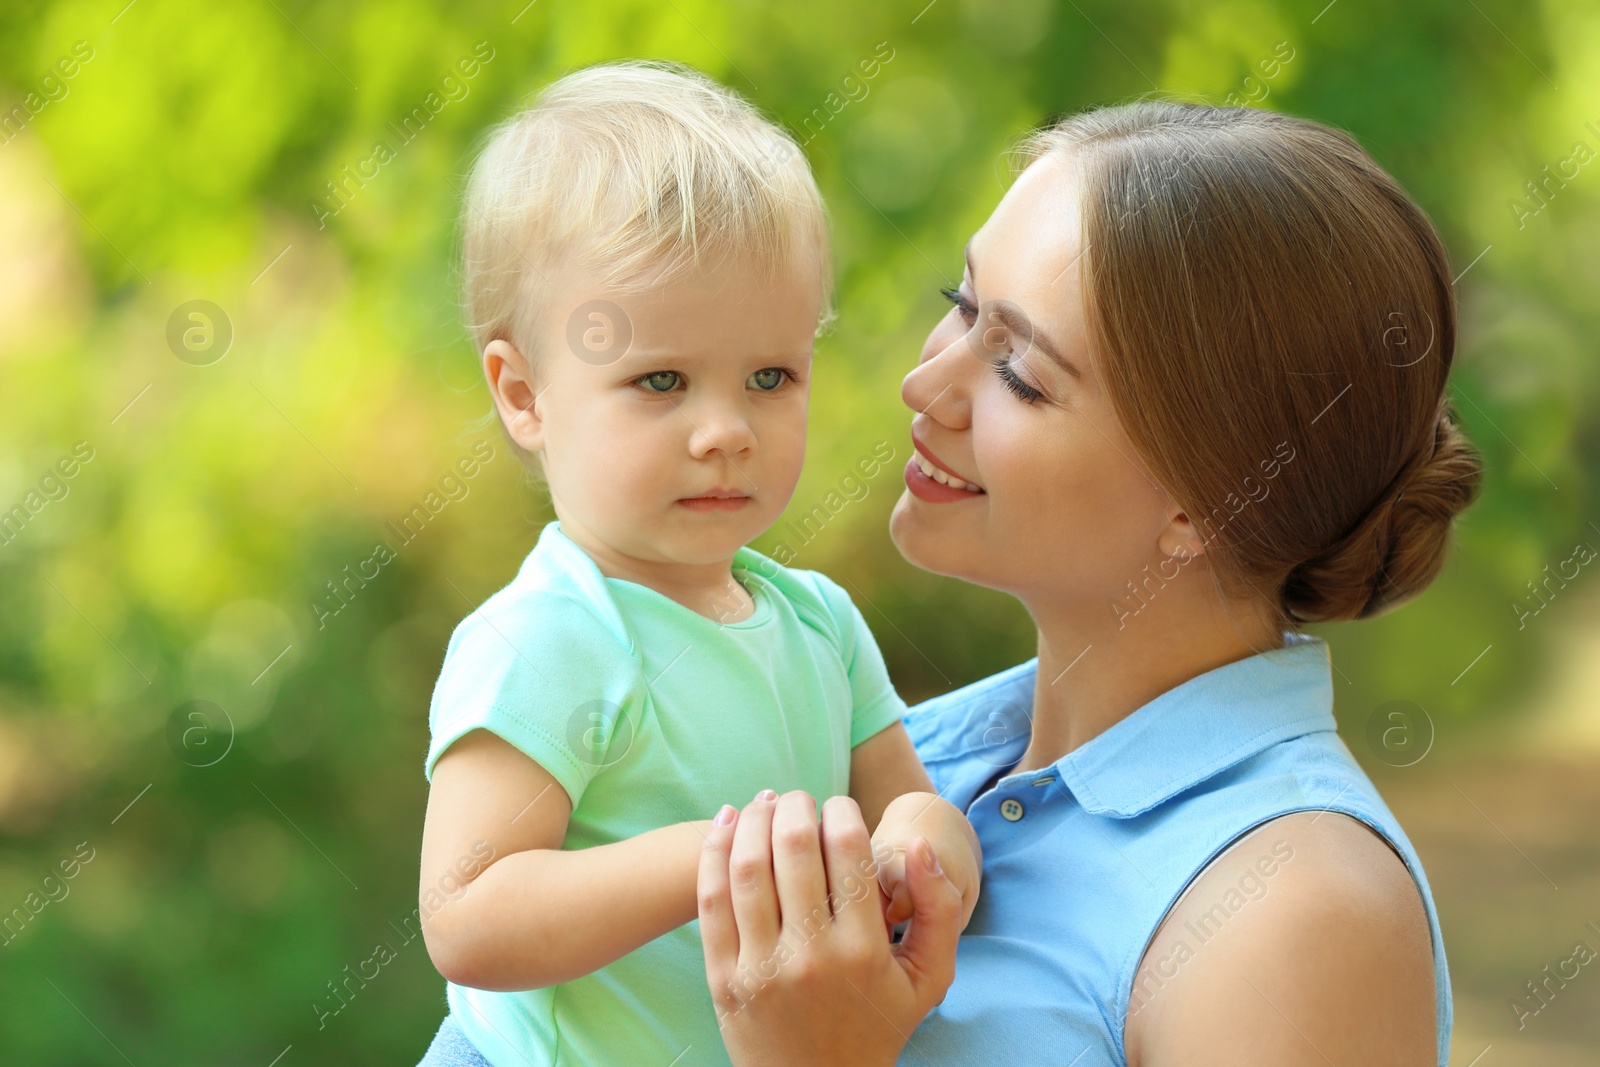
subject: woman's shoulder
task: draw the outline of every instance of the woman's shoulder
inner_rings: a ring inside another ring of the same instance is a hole
[[[949,727],[953,723],[964,723],[969,720],[980,719],[997,705],[1021,702],[1031,711],[1037,665],[1036,657],[909,706],[906,725],[931,732]]]
[[[940,770],[942,766],[962,766],[975,760],[985,769],[980,777],[985,779],[992,770],[1016,761],[1030,733],[1037,661],[1036,657],[908,707],[903,722],[919,756],[938,783],[943,776]]]
[[[1435,970],[1430,922],[1419,886],[1398,851],[1368,823],[1336,811],[1316,810],[1283,815],[1260,825],[1205,866],[1166,916],[1141,960],[1125,1031],[1128,1062],[1135,1067],[1207,1063],[1194,1057],[1218,1055],[1217,1063],[1433,1063],[1436,1056]],[[1382,1019],[1380,1026],[1350,1026],[1354,1018]],[[1247,1045],[1236,1041],[1241,1032],[1253,1035]]]

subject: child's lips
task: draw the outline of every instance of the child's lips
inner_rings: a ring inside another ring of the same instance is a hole
[[[753,498],[741,492],[732,490],[714,490],[708,495],[681,499],[677,502],[693,511],[734,511],[739,510],[751,502]]]

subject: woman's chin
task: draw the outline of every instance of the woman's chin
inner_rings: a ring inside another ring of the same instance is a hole
[[[914,566],[931,573],[949,576],[958,576],[960,551],[950,541],[949,532],[941,529],[939,524],[930,520],[928,505],[918,500],[907,490],[902,495],[891,512],[889,523],[890,539],[905,560]]]

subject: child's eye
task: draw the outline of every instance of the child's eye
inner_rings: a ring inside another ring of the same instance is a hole
[[[790,378],[795,377],[791,372],[783,368],[766,368],[753,373],[748,380],[748,384],[761,391],[772,391],[782,385],[786,377]]]
[[[678,371],[660,371],[635,379],[634,383],[649,392],[666,393],[671,391],[681,377]]]

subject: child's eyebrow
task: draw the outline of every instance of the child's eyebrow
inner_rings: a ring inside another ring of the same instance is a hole
[[[692,350],[630,348],[628,352],[611,366],[616,367],[637,364],[671,363],[686,366],[729,362],[726,354]],[[812,350],[797,350],[792,352],[742,355],[739,359],[739,363],[762,367],[779,363],[810,362],[814,357]]]

